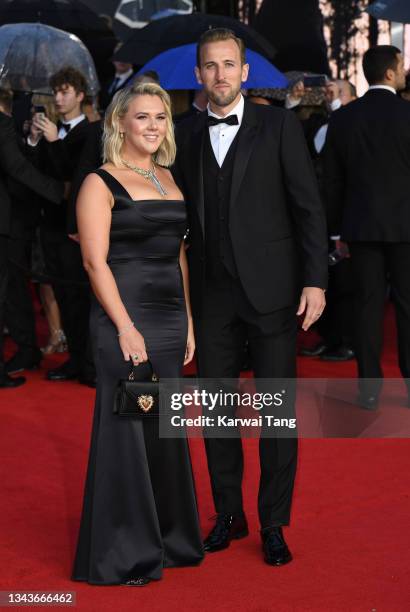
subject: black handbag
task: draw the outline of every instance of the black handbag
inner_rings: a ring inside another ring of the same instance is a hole
[[[128,379],[120,380],[116,389],[113,412],[119,416],[124,417],[158,417],[159,413],[159,380],[153,370],[152,363],[149,361],[136,367],[132,366]],[[144,377],[144,370],[148,370]]]

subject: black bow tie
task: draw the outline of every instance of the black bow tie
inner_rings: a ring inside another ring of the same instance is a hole
[[[212,126],[220,124],[235,125],[239,125],[239,123],[237,115],[228,115],[227,117],[221,118],[219,119],[213,116],[209,115],[208,114],[207,122],[208,126]]]
[[[70,123],[64,123],[60,121],[58,123],[58,128],[61,129],[61,128],[65,130],[66,134],[67,133],[70,131],[71,127]]]

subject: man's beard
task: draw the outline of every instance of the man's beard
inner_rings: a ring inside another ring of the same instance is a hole
[[[220,107],[225,107],[230,105],[237,97],[240,91],[239,87],[236,91],[232,89],[229,93],[225,94],[219,94],[213,91],[207,92],[209,100],[215,104]]]

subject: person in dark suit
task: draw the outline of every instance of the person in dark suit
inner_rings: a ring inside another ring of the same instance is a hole
[[[296,374],[296,348],[297,314],[305,313],[304,330],[320,317],[325,305],[324,291],[327,281],[327,239],[325,218],[311,162],[299,122],[293,114],[281,109],[247,103],[240,93],[241,82],[247,80],[248,66],[245,62],[243,41],[228,29],[214,29],[205,33],[199,41],[196,74],[210,100],[207,111],[182,123],[177,131],[177,158],[175,176],[188,202],[190,237],[188,256],[199,375],[204,378],[238,378],[244,341],[248,339],[255,378],[294,378]],[[273,565],[282,565],[292,559],[281,529],[289,522],[297,455],[297,439],[260,436],[261,475],[258,505],[265,561]],[[240,438],[210,438],[205,441],[212,488],[217,517],[215,526],[205,541],[205,550],[211,552],[226,548],[231,540],[246,536],[248,529],[243,507],[241,485],[243,466],[242,447]],[[304,263],[303,280],[299,276],[299,249],[303,251]]]
[[[78,243],[69,238],[66,227],[67,201],[57,213],[49,207],[45,207],[41,229],[41,234],[47,272],[54,281],[53,287],[60,310],[69,352],[69,359],[56,369],[48,371],[47,378],[53,381],[63,381],[77,378],[80,382],[93,386],[95,382],[95,374],[88,342],[88,324],[90,301],[90,294],[88,280],[82,264],[80,249]],[[51,77],[50,84],[54,94],[55,104],[61,120],[57,125],[46,117],[34,116],[33,125],[38,132],[37,142],[30,141],[38,150],[40,166],[49,168],[53,175],[71,184],[87,135],[88,121],[82,111],[82,105],[88,85],[83,74],[71,67],[65,67]]]
[[[410,105],[395,94],[405,85],[403,58],[398,48],[382,45],[369,49],[363,57],[363,70],[370,87],[364,96],[337,111],[330,120],[325,149],[324,172],[326,199],[331,233],[341,235],[342,240],[348,243],[350,253],[355,297],[355,350],[358,364],[359,386],[359,402],[367,409],[377,409],[382,373],[380,360],[382,345],[383,317],[388,275],[396,308],[400,370],[405,379],[410,379],[410,287],[408,269],[410,262]]]
[[[14,127],[14,123],[11,115],[12,93],[5,90],[0,90],[0,387],[13,387],[25,383],[24,377],[11,378],[6,371],[3,359],[3,342],[4,312],[7,292],[8,278],[8,239],[11,228],[11,204],[7,184],[10,179],[19,182],[56,205],[62,202],[64,188],[63,183],[57,181],[40,173],[24,156],[20,149]]]
[[[115,73],[112,79],[107,84],[102,87],[99,97],[100,103],[100,107],[105,110],[108,106],[116,92],[130,85],[135,77],[135,71],[132,63],[113,61]],[[116,51],[119,47],[117,45]]]

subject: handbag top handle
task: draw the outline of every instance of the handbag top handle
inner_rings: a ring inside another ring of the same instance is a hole
[[[151,381],[154,382],[158,382],[159,380],[158,376],[154,373],[153,367],[151,361],[148,359],[146,363],[149,367],[150,368],[150,372],[149,376]],[[136,380],[136,368],[140,368],[144,363],[140,364],[141,365],[135,366],[131,361],[131,366],[130,373],[128,379],[131,381]]]

